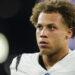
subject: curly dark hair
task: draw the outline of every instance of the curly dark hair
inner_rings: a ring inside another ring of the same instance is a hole
[[[30,20],[34,26],[37,24],[39,14],[42,12],[47,13],[51,13],[55,12],[56,13],[57,12],[61,14],[67,27],[70,28],[74,29],[73,30],[73,33],[72,38],[75,37],[75,5],[72,4],[72,3],[64,1],[55,2],[55,3],[48,0],[49,1],[41,2],[37,3],[34,7],[32,13],[32,17],[31,15]]]

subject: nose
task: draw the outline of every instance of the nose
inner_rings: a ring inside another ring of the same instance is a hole
[[[47,38],[48,37],[46,28],[43,28],[40,33],[40,37],[43,38]]]

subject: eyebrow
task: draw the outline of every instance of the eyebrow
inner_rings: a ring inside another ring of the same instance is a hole
[[[47,24],[47,26],[54,26],[53,22],[52,24]]]
[[[52,24],[47,24],[47,26],[52,26],[53,25],[54,26],[53,22]],[[36,26],[40,25],[44,25],[39,23],[37,24],[36,25]]]

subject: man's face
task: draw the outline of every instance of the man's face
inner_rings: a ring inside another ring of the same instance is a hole
[[[61,14],[57,13],[42,13],[44,12],[40,13],[40,15],[39,15],[36,27],[36,37],[38,46],[40,50],[40,53],[43,54],[47,55],[51,55],[61,50],[66,49],[68,42],[67,36],[69,35],[67,31],[67,27],[62,23],[62,18]]]

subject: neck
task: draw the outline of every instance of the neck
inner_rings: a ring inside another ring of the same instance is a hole
[[[43,61],[46,67],[51,67],[59,61],[65,57],[68,53],[68,49],[66,50],[62,50],[59,52],[52,54],[54,55],[46,56],[48,55],[43,55]]]

